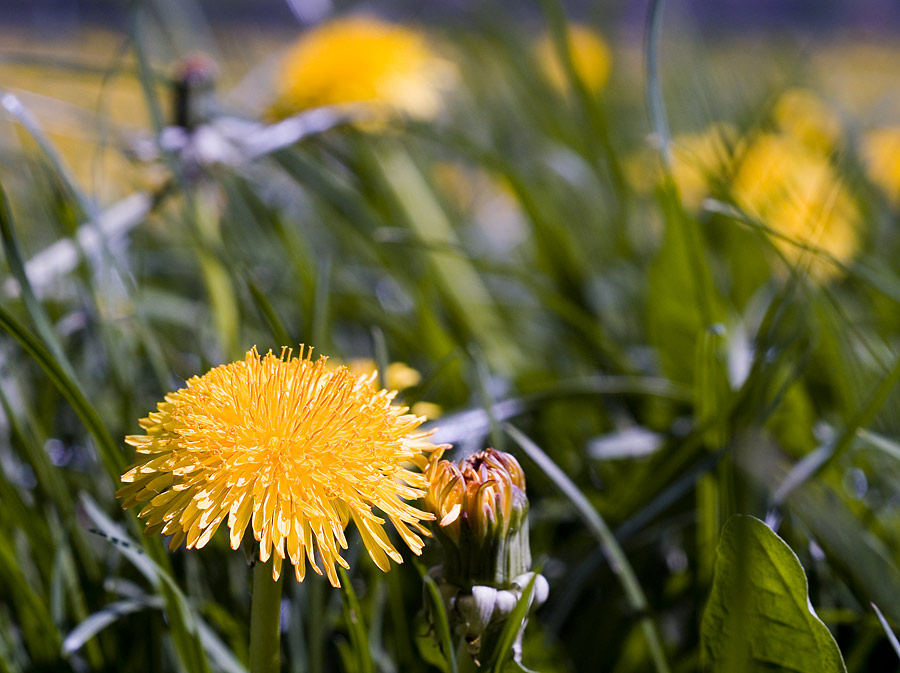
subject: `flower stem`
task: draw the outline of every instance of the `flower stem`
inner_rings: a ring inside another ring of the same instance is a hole
[[[267,563],[255,563],[253,574],[250,637],[250,673],[278,673],[280,669],[280,625],[282,584],[280,579],[276,581],[272,577],[272,558]]]

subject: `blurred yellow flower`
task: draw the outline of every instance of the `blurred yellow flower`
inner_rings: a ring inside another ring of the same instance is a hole
[[[895,208],[900,206],[900,127],[885,127],[869,131],[863,136],[861,152],[867,175],[871,182],[884,191],[890,202]]]
[[[387,388],[391,390],[403,391],[419,384],[422,377],[419,371],[402,362],[393,362],[388,365],[385,381]],[[377,374],[377,367],[374,359],[364,358],[358,358],[349,361],[346,365],[352,374],[359,375],[366,375]],[[411,411],[415,416],[422,416],[432,419],[437,418],[443,414],[443,410],[440,405],[425,401],[419,401],[412,404]]]
[[[314,107],[347,104],[366,104],[373,114],[400,113],[419,118],[433,118],[441,108],[441,91],[453,74],[452,67],[432,50],[423,32],[368,16],[351,16],[334,20],[305,32],[287,53],[282,64],[273,111],[280,118]]]
[[[413,403],[411,410],[414,414],[427,417],[427,418],[434,419],[438,418],[443,415],[443,408],[438,404],[426,401],[420,401]]]
[[[589,91],[597,93],[604,88],[610,76],[612,60],[610,49],[604,39],[595,30],[580,24],[568,24],[568,43],[571,61],[576,74]],[[546,33],[536,43],[536,55],[540,66],[551,85],[561,92],[567,92],[569,88],[569,81],[564,64],[559,57],[552,35]]]
[[[842,138],[842,123],[840,118],[826,102],[815,93],[807,89],[793,88],[781,93],[773,108],[772,115],[775,123],[781,131],[793,137],[811,149],[826,153],[832,151]]]
[[[732,187],[732,194],[738,205],[780,235],[771,237],[774,244],[791,263],[809,263],[809,274],[819,282],[841,275],[840,269],[825,257],[808,252],[790,241],[820,249],[841,263],[849,263],[857,253],[860,243],[861,214],[857,204],[826,156],[811,149],[792,136],[764,132],[751,141],[741,156]]]
[[[200,377],[192,377],[185,388],[167,395],[154,412],[139,422],[146,433],[125,438],[137,451],[140,461],[122,476],[123,486],[117,493],[126,509],[146,502],[138,517],[146,519],[146,534],[172,534],[170,549],[186,540],[188,549],[204,547],[222,522],[227,520],[232,548],[237,549],[249,524],[259,545],[259,559],[264,562],[273,557],[273,576],[278,579],[285,557],[293,564],[297,581],[303,581],[307,563],[321,575],[316,553],[332,586],[339,586],[335,563],[348,568],[339,551],[348,547],[343,530],[352,518],[373,561],[383,570],[389,570],[388,556],[399,564],[403,560],[384,532],[385,519],[373,513],[374,506],[387,518],[413,552],[419,554],[424,543],[417,533],[428,534],[420,522],[434,516],[402,502],[425,495],[426,476],[407,467],[427,468],[426,454],[439,449],[428,441],[429,432],[413,432],[425,420],[391,404],[395,394],[372,387],[373,376],[353,376],[346,367],[328,367],[323,356],[313,363],[310,348],[293,359],[289,350],[260,357],[254,347],[243,360],[217,367]]]
[[[704,198],[710,195],[711,188],[717,180],[725,182],[730,174],[733,148],[737,134],[734,128],[725,124],[712,124],[702,132],[677,135],[672,142],[672,177],[679,191],[682,202],[688,209],[698,210]]]
[[[393,362],[388,365],[385,380],[385,384],[389,390],[403,390],[417,385],[421,380],[421,375],[417,370],[402,362]],[[377,373],[377,366],[374,360],[369,358],[358,358],[349,361],[346,366],[353,375],[369,375]]]

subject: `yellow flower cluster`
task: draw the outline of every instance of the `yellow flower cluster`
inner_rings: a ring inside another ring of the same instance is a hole
[[[732,127],[716,124],[699,133],[676,136],[672,143],[672,176],[685,206],[693,211],[699,209],[704,198],[717,191],[729,191],[737,206],[772,229],[771,241],[790,263],[808,266],[808,272],[815,281],[824,282],[841,275],[840,265],[849,263],[859,251],[862,219],[858,204],[831,161],[831,154],[842,138],[841,120],[817,95],[802,89],[790,89],[779,98],[771,110],[774,129],[741,139]]]
[[[417,118],[432,118],[440,111],[442,90],[453,77],[452,68],[432,50],[423,32],[368,16],[359,15],[337,19],[307,31],[287,53],[282,63],[273,110],[276,117],[285,117],[314,107],[361,103],[375,117],[398,113]]]
[[[284,558],[292,562],[298,582],[304,579],[307,564],[338,586],[335,564],[348,567],[339,550],[348,548],[344,529],[352,518],[374,563],[387,571],[390,559],[403,562],[383,528],[387,518],[413,552],[419,554],[424,544],[418,534],[429,534],[420,522],[435,517],[402,501],[422,497],[428,484],[424,475],[407,468],[426,469],[428,454],[440,448],[426,440],[430,433],[415,430],[426,419],[406,413],[407,409],[391,405],[395,393],[373,388],[373,375],[353,376],[346,367],[329,368],[324,357],[312,362],[311,349],[296,358],[287,350],[262,357],[253,348],[242,361],[216,367],[200,377],[192,377],[185,388],[167,395],[156,411],[139,422],[147,434],[130,436],[125,440],[135,447],[140,461],[122,476],[123,487],[117,493],[126,509],[146,502],[139,516],[147,521],[146,534],[172,534],[171,549],[186,541],[188,548],[205,546],[222,522],[228,523],[231,547],[237,549],[248,525],[259,544],[259,559],[264,562],[273,557],[273,575],[278,578]]]
[[[790,262],[802,265],[809,264],[808,271],[812,278],[820,282],[842,275],[842,270],[830,260],[845,264],[851,261],[859,249],[861,216],[857,202],[844,184],[827,156],[812,149],[796,138],[786,134],[762,133],[751,142],[742,156],[732,184],[732,193],[736,204],[774,230],[773,243]],[[827,255],[805,250],[806,245]]]

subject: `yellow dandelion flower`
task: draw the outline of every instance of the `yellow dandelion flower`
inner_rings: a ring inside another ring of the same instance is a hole
[[[781,131],[795,138],[811,149],[828,153],[840,142],[842,135],[842,123],[840,118],[832,108],[814,92],[806,89],[792,88],[780,95],[772,110],[773,120]]]
[[[580,24],[569,24],[568,29],[568,42],[572,64],[576,74],[589,91],[597,93],[604,88],[610,76],[612,59],[610,50],[604,39],[595,30]],[[546,34],[538,40],[535,48],[538,62],[546,77],[553,87],[562,92],[568,92],[569,82],[564,65],[559,56],[552,35]]]
[[[784,237],[773,237],[773,244],[793,263],[810,261],[809,273],[816,280],[822,282],[840,275],[840,268],[821,255],[808,258],[809,253],[790,241],[819,248],[839,262],[846,263],[852,260],[859,248],[861,215],[857,204],[826,156],[812,150],[795,138],[784,134],[764,133],[753,140],[742,155],[732,186],[732,194],[737,204]]]
[[[385,383],[390,390],[404,390],[417,385],[421,380],[421,374],[417,370],[402,362],[393,362],[388,365],[385,378]],[[368,375],[377,374],[377,366],[374,360],[369,358],[356,358],[348,362],[347,366],[351,373],[358,375],[364,374]]]
[[[683,204],[691,210],[699,209],[703,199],[710,195],[711,185],[731,172],[732,150],[737,134],[734,128],[725,124],[713,124],[702,132],[681,134],[674,138],[671,145],[672,155],[672,177],[679,191]]]
[[[433,420],[443,415],[443,408],[438,404],[426,401],[419,401],[414,403],[411,408],[413,414],[425,416]]]
[[[297,581],[303,581],[307,563],[321,575],[323,570],[333,586],[339,585],[335,564],[348,567],[339,550],[348,548],[344,530],[352,518],[374,563],[387,572],[390,558],[401,564],[402,558],[382,528],[387,518],[413,552],[419,554],[424,543],[418,534],[429,534],[420,522],[434,516],[403,501],[422,497],[428,485],[425,476],[409,467],[427,468],[427,454],[438,449],[426,439],[431,433],[414,431],[426,419],[409,414],[405,408],[391,405],[396,393],[372,387],[373,376],[353,376],[346,367],[328,367],[324,356],[313,362],[310,349],[296,358],[287,350],[261,357],[254,347],[243,360],[220,366],[187,381],[186,387],[167,395],[154,412],[139,422],[147,434],[128,436],[125,441],[135,447],[140,461],[122,476],[123,487],[117,493],[126,509],[146,502],[138,517],[146,520],[146,534],[170,534],[172,550],[186,540],[188,549],[204,547],[223,521],[228,523],[231,548],[238,548],[248,525],[259,544],[259,559],[264,562],[273,557],[273,576],[278,579],[285,557],[293,564]]]
[[[895,208],[900,206],[900,127],[886,127],[872,130],[866,133],[863,138],[861,152],[867,175],[873,184],[884,191],[890,202]]]
[[[348,104],[365,104],[375,114],[400,113],[419,118],[433,118],[441,108],[441,93],[453,75],[452,67],[432,50],[424,33],[404,26],[392,24],[369,16],[352,16],[331,21],[305,33],[287,53],[282,64],[273,111],[279,118],[315,107]]]

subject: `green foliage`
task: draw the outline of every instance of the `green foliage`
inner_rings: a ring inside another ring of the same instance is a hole
[[[696,670],[704,656],[715,670],[741,671],[743,646],[790,670],[840,670],[841,652],[850,673],[897,668],[890,635],[900,626],[900,458],[898,210],[862,151],[869,128],[884,124],[816,69],[819,49],[854,75],[847,48],[825,43],[697,46],[657,11],[646,92],[635,47],[603,22],[608,8],[588,18],[614,44],[612,81],[596,92],[580,80],[561,4],[543,1],[544,27],[494,3],[441,30],[441,47],[459,77],[435,121],[396,119],[381,128],[357,127],[338,117],[268,152],[251,152],[245,127],[231,149],[248,154],[235,161],[200,162],[190,151],[161,151],[155,139],[166,123],[167,67],[207,33],[202,14],[165,0],[131,3],[106,53],[93,40],[78,52],[0,52],[0,243],[0,671],[241,671],[249,665],[250,577],[246,553],[231,550],[221,530],[203,550],[166,552],[163,540],[141,536],[142,521],[122,511],[113,493],[133,451],[122,441],[169,391],[256,345],[262,351],[305,343],[339,361],[368,357],[380,363],[407,362],[422,378],[398,395],[403,405],[437,404],[436,441],[453,443],[458,454],[505,442],[527,472],[532,551],[550,585],[549,600],[528,618],[522,666],[544,672]],[[293,673],[455,671],[468,666],[427,569],[442,561],[435,545],[383,577],[350,527],[340,593],[312,574],[300,585],[285,572],[281,669]],[[775,128],[774,103],[791,86],[809,87],[842,112],[841,136],[823,158],[862,213],[858,248],[824,281],[811,271],[835,252],[740,207],[732,182],[750,140]],[[217,113],[266,123],[268,59],[280,33],[217,25],[208,42],[222,57]],[[690,199],[677,151],[687,132],[702,132],[714,121],[734,126],[731,164],[710,178],[705,202]],[[559,90],[544,76],[531,42],[546,26],[569,87]],[[665,167],[647,137],[674,150]],[[495,668],[518,670],[500,650]],[[778,535],[755,520],[734,513],[766,517]]]

